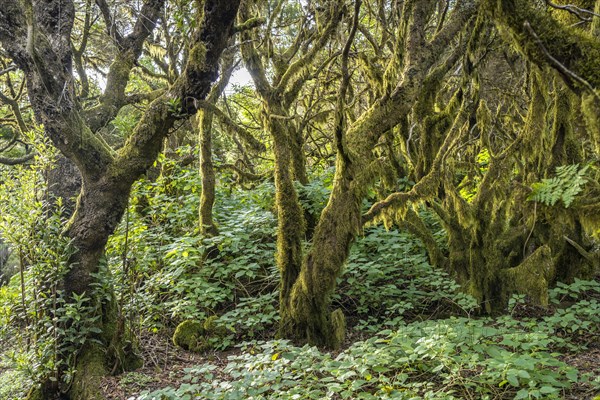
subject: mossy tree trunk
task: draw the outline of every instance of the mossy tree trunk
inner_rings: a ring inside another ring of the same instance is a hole
[[[58,198],[62,198],[63,214],[66,218],[72,215],[75,209],[76,200],[81,188],[81,176],[78,169],[72,161],[60,154],[55,163],[47,173],[47,182],[51,205],[55,203]]]
[[[581,98],[582,115],[586,121],[588,130],[587,135],[593,140],[596,152],[600,143],[597,114],[600,109],[598,98],[598,91],[600,87],[600,41],[598,37],[599,18],[592,16],[590,24],[577,24],[577,26],[562,22],[561,16],[569,13],[563,10],[553,10],[553,12],[539,8],[525,0],[515,0],[500,2],[484,0],[481,8],[505,36],[506,41],[516,48],[528,61],[542,69],[549,68],[557,72],[570,89]],[[594,9],[597,14],[600,9],[600,3],[584,0],[573,2],[583,8]]]
[[[570,77],[556,78],[551,68],[561,68],[545,54],[540,58],[531,50],[522,52],[532,64],[528,71],[529,103],[522,105],[528,109],[527,118],[522,122],[513,121],[518,133],[511,145],[500,147],[491,144],[490,134],[502,123],[490,120],[489,112],[477,112],[476,125],[482,137],[473,156],[484,150],[489,152],[490,159],[475,196],[468,201],[457,192],[451,172],[444,182],[445,199],[437,209],[448,231],[450,269],[467,290],[481,302],[485,311],[493,313],[504,311],[510,296],[516,293],[525,294],[533,303],[547,305],[547,289],[556,279],[565,280],[589,276],[593,271],[594,261],[573,242],[588,247],[592,245],[585,233],[580,211],[581,203],[576,202],[568,210],[560,203],[552,207],[527,201],[531,185],[554,175],[556,167],[584,162],[594,144],[594,131],[582,123],[581,98],[590,97],[588,83],[568,81],[570,89],[562,82]],[[592,196],[585,201],[597,204],[597,196]],[[519,36],[509,38],[510,45]],[[534,36],[523,40],[540,40]],[[580,33],[564,31],[564,35]],[[592,73],[585,78],[595,79]],[[497,68],[491,74],[498,74]],[[577,61],[569,60],[576,66]]]
[[[336,348],[341,345],[344,333],[339,326],[334,326],[330,313],[330,297],[336,285],[336,280],[347,257],[351,243],[360,228],[360,194],[350,188],[351,172],[340,168],[336,174],[335,183],[328,205],[323,212],[315,231],[313,244],[302,265],[301,272],[295,281],[285,300],[280,331],[282,336],[305,341],[316,345]]]
[[[305,185],[309,183],[306,162],[304,132],[305,123],[300,123],[294,115],[294,110],[299,108],[297,102],[303,88],[312,80],[318,77],[324,66],[331,60],[321,54],[334,35],[341,21],[344,8],[339,0],[327,1],[317,19],[325,22],[309,29],[311,15],[306,15],[298,24],[298,38],[291,44],[277,51],[271,31],[273,26],[278,23],[278,19],[284,17],[285,2],[279,2],[277,6],[270,14],[264,31],[257,30],[244,32],[243,36],[242,55],[247,68],[251,75],[258,93],[263,102],[264,110],[264,127],[279,144],[274,144],[275,163],[282,162],[289,165],[291,179]],[[249,1],[244,5],[242,17],[247,20],[261,15],[260,2]],[[308,229],[300,229],[295,234],[302,236],[306,233],[311,233],[314,228],[315,217],[306,211],[303,218]],[[277,154],[284,154],[278,150],[276,146],[287,146],[286,154],[289,160],[281,160]],[[269,44],[260,50],[255,44],[261,41]],[[269,80],[266,69],[269,65],[272,69],[273,75]],[[287,213],[282,203],[278,208],[278,213]],[[282,286],[290,286],[294,279]],[[281,169],[279,165],[274,170]],[[300,269],[298,264],[294,269]]]
[[[30,101],[38,122],[44,125],[46,134],[65,156],[76,164],[82,176],[82,187],[74,214],[64,234],[71,238],[75,249],[63,287],[68,300],[75,294],[86,294],[89,304],[102,315],[97,323],[100,333],[88,339],[78,352],[75,375],[65,394],[70,400],[102,399],[99,385],[102,375],[119,369],[124,348],[123,338],[117,323],[117,310],[113,302],[104,300],[95,289],[100,274],[99,262],[108,239],[119,222],[126,208],[131,187],[135,180],[151,166],[161,149],[163,141],[176,121],[196,113],[196,100],[206,96],[216,76],[219,58],[232,33],[239,1],[225,2],[210,0],[200,3],[198,29],[193,35],[188,64],[179,78],[165,94],[152,102],[126,143],[119,151],[112,150],[94,131],[114,117],[124,102],[122,94],[127,84],[130,70],[146,39],[153,29],[163,6],[163,1],[149,0],[143,5],[140,18],[127,38],[114,35],[122,52],[112,65],[103,102],[91,113],[82,112],[75,93],[71,57],[70,35],[75,15],[74,4],[68,0],[24,3],[6,0],[0,12],[0,41],[7,53],[25,74]],[[83,315],[82,318],[93,318],[97,315]],[[42,393],[49,398],[52,393]],[[177,109],[170,104],[179,104]]]
[[[555,167],[583,162],[597,146],[597,78],[596,59],[592,60],[584,52],[597,50],[597,44],[581,31],[565,28],[547,15],[547,11],[531,7],[528,2],[485,2],[467,49],[467,61],[464,65],[472,76],[461,84],[464,90],[470,86],[479,89],[481,81],[490,81],[489,77],[472,75],[473,68],[484,68],[473,64],[486,49],[480,37],[492,20],[513,34],[507,37],[511,45],[515,44],[531,63],[530,103],[521,106],[529,109],[526,121],[512,121],[517,133],[499,141],[502,132],[501,123],[484,118],[479,110],[471,115],[470,132],[479,132],[477,138],[470,133],[460,145],[461,159],[451,159],[445,164],[443,177],[439,178],[440,189],[429,203],[441,218],[449,236],[448,266],[465,289],[476,297],[487,312],[503,311],[510,296],[515,293],[526,294],[534,303],[547,304],[547,287],[557,279],[571,279],[576,276],[589,276],[599,261],[588,250],[592,245],[584,230],[585,220],[598,203],[597,194],[577,202],[568,210],[561,206],[551,207],[527,201],[531,185],[554,174]],[[443,146],[442,142],[449,132],[451,118],[435,111],[443,97],[431,96],[427,89],[432,82],[425,81],[412,109],[413,125],[418,132],[420,145],[412,159],[418,160],[413,172],[418,188],[422,180],[436,169],[434,161]],[[400,211],[401,226],[415,216],[402,210],[410,202],[419,198],[398,193],[375,205],[366,216],[368,220],[380,213]],[[483,181],[476,185],[476,195],[468,201],[457,188],[457,176],[465,182],[479,175]],[[435,244],[425,238],[432,261],[444,260]],[[483,173],[477,158],[483,150],[489,151],[489,160]],[[567,82],[569,89],[559,80],[553,84],[554,76],[550,69],[558,71]],[[470,156],[475,170],[463,175]],[[487,6],[494,8],[493,20],[489,19]],[[500,71],[496,69],[490,72],[498,80]],[[517,14],[509,4],[523,8]],[[478,97],[470,93],[471,101],[478,102]],[[497,110],[507,110],[506,104]]]
[[[593,18],[591,26],[591,34],[595,37],[600,39],[600,18]],[[600,15],[600,1],[597,0],[594,8],[594,12],[595,14]]]
[[[213,206],[215,199],[215,190],[216,180],[212,156],[212,144],[213,114],[209,111],[200,111],[198,117],[198,121],[200,141],[200,171],[202,183],[202,188],[200,200],[199,217],[200,231],[203,236],[214,236],[218,234],[218,230],[213,220]]]
[[[510,34],[507,40],[515,45],[527,58],[531,62],[540,66],[548,66],[563,75],[568,84],[580,90],[599,89],[600,83],[600,42],[587,32],[560,23],[548,12],[535,6],[532,2],[525,0],[514,0],[504,1],[486,0],[482,2],[482,7],[501,30]]]
[[[289,141],[293,139],[288,136],[284,128],[276,121],[269,121],[278,124],[269,126],[273,139],[273,149],[276,160],[275,165],[275,181],[278,224],[277,245],[277,265],[281,273],[280,292],[280,314],[284,315],[287,309],[291,289],[298,276],[302,259],[302,241],[304,234],[304,216],[293,181],[292,163],[292,153]]]
[[[312,74],[316,74],[314,65],[320,52],[328,42],[340,22],[342,8],[339,2],[331,1],[324,16],[327,22],[324,27],[318,27],[312,32],[306,32],[304,28],[298,39],[288,48],[276,54],[270,46],[266,54],[260,54],[254,43],[258,41],[257,31],[247,31],[243,33],[242,55],[247,68],[251,75],[257,91],[263,102],[264,128],[269,132],[273,142],[273,152],[275,159],[274,171],[278,225],[276,261],[281,275],[280,288],[280,314],[284,320],[289,321],[291,290],[298,278],[302,262],[302,241],[306,233],[305,214],[300,204],[294,181],[304,185],[309,183],[306,168],[303,133],[297,124],[291,112],[302,88]],[[284,2],[280,2],[267,21],[267,30],[262,39],[267,43],[272,40],[269,30],[280,15]],[[242,19],[249,20],[259,13],[259,8],[249,1],[243,6],[241,14]],[[264,59],[270,61],[275,71],[272,81],[268,80]]]
[[[213,149],[212,141],[213,135],[213,125],[214,113],[209,109],[204,109],[199,111],[197,119],[198,120],[200,155],[200,172],[202,183],[202,188],[200,200],[199,217],[200,231],[202,235],[210,237],[218,234],[218,230],[213,218],[213,207],[215,199],[216,179],[212,153]],[[228,84],[234,68],[234,54],[230,51],[229,54],[224,55],[221,70],[221,77],[218,83],[212,88],[211,92],[207,98],[207,102],[214,105],[222,94]]]
[[[409,46],[408,57],[403,61],[411,67],[411,76],[418,76],[421,84],[416,86],[406,102],[379,101],[352,125],[345,134],[339,153],[333,193],[316,229],[312,248],[304,260],[298,280],[292,290],[291,308],[283,317],[281,330],[286,336],[322,345],[336,346],[340,342],[333,322],[339,319],[328,312],[329,299],[335,287],[335,278],[340,272],[353,237],[361,229],[351,199],[360,201],[373,179],[365,166],[373,165],[374,155],[365,149],[374,149],[376,142],[368,142],[389,120],[392,127],[399,123],[389,115],[418,117],[421,144],[415,176],[419,181],[410,192],[393,194],[377,204],[363,217],[363,221],[400,212],[402,220],[410,215],[401,210],[409,203],[442,195],[443,203],[433,202],[450,235],[449,266],[468,291],[480,301],[488,313],[503,310],[510,295],[514,293],[527,294],[535,303],[547,304],[547,287],[558,277],[586,276],[595,263],[577,241],[587,244],[578,211],[544,207],[527,201],[528,187],[545,177],[552,175],[556,166],[580,162],[583,158],[574,143],[594,136],[594,121],[588,108],[586,118],[588,129],[580,139],[573,136],[571,122],[579,109],[578,101],[572,101],[560,83],[554,85],[556,93],[552,105],[542,93],[545,89],[536,88],[522,132],[494,153],[475,198],[470,203],[461,197],[452,182],[452,169],[446,169],[442,175],[439,158],[445,151],[452,127],[458,121],[450,103],[446,117],[443,112],[436,116],[433,102],[439,89],[433,73],[419,75],[419,66],[427,62],[427,53],[423,52],[411,60]],[[550,67],[568,74],[547,55],[548,48],[541,46],[535,32],[526,31],[526,21],[520,20],[520,34],[528,34],[524,53],[529,57],[538,56],[535,62],[543,68]],[[568,83],[584,93],[583,100],[595,97],[590,91],[597,79],[593,60],[586,66],[562,53],[561,58],[585,74]],[[572,36],[564,41],[577,53],[597,46],[577,31],[563,30],[564,35],[571,34],[584,40],[580,47]],[[418,35],[410,36],[415,25],[407,22],[407,43],[419,43],[419,48],[425,48]],[[556,26],[528,6],[524,5],[526,13],[534,20]],[[412,82],[405,73],[399,74],[402,88],[409,89]],[[432,260],[444,260],[438,249],[431,245]],[[483,130],[476,126],[485,122],[476,120],[473,112],[470,130]],[[426,4],[421,4],[422,8],[412,14],[417,20],[427,9]],[[482,133],[479,150],[490,145],[484,142],[489,139]],[[551,76],[544,72],[544,77],[537,80],[547,82]],[[557,32],[541,29],[547,35]],[[437,188],[441,183],[443,190],[439,194]],[[374,121],[380,123],[378,127],[370,125]]]
[[[405,35],[400,35],[395,48],[395,55],[389,66],[383,92],[363,114],[346,127],[343,116],[337,131],[337,156],[335,178],[328,204],[322,213],[314,233],[311,248],[303,260],[299,276],[294,283],[289,297],[283,305],[280,333],[286,337],[322,346],[335,348],[340,346],[344,336],[344,316],[338,309],[331,313],[330,307],[332,295],[354,239],[361,230],[364,221],[373,219],[384,210],[392,206],[433,196],[439,184],[440,166],[445,155],[462,131],[465,113],[459,111],[453,135],[446,137],[435,162],[438,167],[424,177],[409,193],[395,193],[377,205],[365,216],[361,215],[361,202],[377,176],[377,163],[374,149],[384,134],[405,120],[409,113],[434,65],[443,71],[435,70],[440,80],[454,63],[443,63],[445,54],[441,49],[450,48],[452,41],[476,11],[472,4],[463,3],[452,12],[447,22],[436,37],[428,41],[425,31],[427,22],[435,8],[435,1],[417,1],[404,4],[403,15],[406,31]],[[336,111],[343,114],[347,111],[343,108]]]
[[[70,259],[71,268],[63,280],[63,288],[66,294],[85,295],[88,299],[88,305],[99,314],[83,316],[84,318],[99,317],[95,327],[101,331],[93,342],[90,337],[80,350],[74,366],[77,372],[73,378],[68,394],[70,399],[83,399],[102,398],[100,391],[100,379],[108,373],[130,368],[133,354],[126,354],[125,342],[127,339],[123,331],[123,325],[118,319],[116,304],[112,295],[110,300],[100,298],[94,286],[97,281],[97,274],[105,271],[99,270],[99,264],[108,238],[118,224],[127,205],[129,190],[127,183],[121,185],[109,184],[103,180],[99,182],[87,180],[84,175],[83,187],[79,197],[76,211],[66,233],[73,240],[73,244],[77,251]]]

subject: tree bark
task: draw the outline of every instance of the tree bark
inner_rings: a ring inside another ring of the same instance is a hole
[[[482,6],[501,31],[508,31],[511,35],[507,40],[516,44],[521,52],[532,62],[540,67],[549,66],[559,72],[569,84],[581,90],[589,90],[590,86],[596,90],[600,87],[600,41],[593,37],[579,30],[563,25],[551,16],[546,10],[538,8],[528,0],[510,0],[506,1],[484,0]]]
[[[329,309],[332,295],[336,285],[336,280],[348,255],[352,241],[362,228],[360,209],[364,189],[352,185],[353,173],[338,160],[334,186],[327,207],[323,210],[313,237],[313,243],[309,252],[302,263],[302,268],[293,283],[293,287],[282,296],[283,305],[281,314],[280,335],[299,341],[307,341],[312,344],[325,347],[338,348],[342,343],[345,335],[343,317],[339,318],[339,311],[334,318]]]
[[[199,215],[200,231],[203,236],[214,236],[218,234],[218,230],[213,218],[213,206],[215,199],[216,178],[212,155],[213,148],[212,144],[214,112],[211,110],[216,109],[215,104],[227,86],[234,69],[234,54],[231,52],[223,56],[223,65],[221,69],[222,75],[220,81],[214,86],[209,95],[206,104],[211,106],[200,110],[197,118],[199,130],[200,162],[200,172],[202,183],[202,190],[200,200]],[[210,249],[206,254],[218,251],[215,247],[214,249]]]
[[[63,214],[66,218],[71,216],[75,209],[77,196],[79,195],[81,188],[81,174],[73,162],[61,154],[47,174],[47,181],[50,198],[50,206],[54,206],[58,198],[62,198]]]
[[[199,212],[200,221],[200,231],[203,236],[214,236],[218,234],[218,230],[213,220],[212,212],[215,199],[215,190],[216,180],[214,166],[212,159],[212,133],[213,115],[210,111],[202,110],[198,116],[198,123],[200,134],[200,171],[202,183],[202,187]]]

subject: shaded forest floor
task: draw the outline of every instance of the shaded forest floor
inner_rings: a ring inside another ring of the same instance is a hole
[[[241,350],[214,351],[204,354],[199,354],[186,351],[173,345],[170,338],[158,334],[146,333],[140,343],[140,354],[144,361],[143,368],[117,376],[106,377],[103,382],[102,390],[108,400],[128,400],[137,399],[142,391],[154,391],[168,387],[178,388],[183,382],[187,370],[208,363],[215,365],[219,368],[213,372],[223,380],[228,380],[227,373],[222,371],[227,367],[229,357],[239,355]],[[580,374],[600,377],[600,334],[593,334],[580,339],[587,341],[587,348],[578,352],[561,354],[559,358],[567,364],[577,369]],[[600,394],[600,389],[594,387],[586,382],[573,382],[572,387],[560,393],[560,398],[571,400],[589,400],[597,398]],[[507,392],[491,399],[514,399],[514,392]],[[350,333],[350,340],[358,340],[364,335],[359,332],[354,334]],[[202,395],[193,398],[203,399]]]

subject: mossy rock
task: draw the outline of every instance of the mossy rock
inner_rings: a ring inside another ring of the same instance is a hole
[[[225,326],[220,324],[217,316],[211,316],[202,322],[191,320],[184,321],[177,327],[173,337],[173,343],[177,346],[189,351],[198,352],[204,352],[215,347],[216,342],[220,339],[226,337],[229,331]]]
[[[218,316],[212,316],[207,318],[204,322],[203,326],[206,335],[212,337],[221,338],[225,337],[228,333],[228,329],[223,325],[218,322]]]
[[[199,348],[203,348],[206,344],[206,340],[204,336],[206,332],[202,323],[198,321],[191,320],[187,320],[178,325],[173,336],[173,343],[177,346],[190,351],[204,351]]]

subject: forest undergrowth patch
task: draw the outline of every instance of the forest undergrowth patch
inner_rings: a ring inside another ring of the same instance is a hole
[[[249,282],[260,281],[263,285],[244,285],[239,278],[230,293],[246,292],[246,297],[232,297],[238,301],[208,312],[220,313],[220,320],[231,328],[230,340],[226,344],[207,353],[200,362],[182,369],[170,369],[168,386],[140,391],[130,399],[386,399],[463,399],[594,398],[600,389],[598,363],[590,362],[598,355],[596,346],[600,329],[600,283],[578,280],[569,285],[560,283],[550,293],[551,307],[543,309],[530,305],[525,297],[515,295],[508,304],[507,315],[496,318],[479,318],[476,302],[460,291],[460,287],[444,272],[431,266],[421,243],[408,233],[376,227],[368,228],[354,246],[339,282],[333,304],[343,309],[350,323],[348,338],[342,351],[331,353],[308,346],[298,347],[287,341],[271,339],[278,321],[276,273],[269,265],[272,261],[270,242],[274,239],[274,226],[267,195],[249,197],[242,197],[221,215],[236,215],[233,210],[251,209],[243,214],[244,224],[230,222],[238,230],[236,234],[212,238],[212,245],[220,249],[219,256],[202,265],[224,269],[226,259],[233,271],[221,278],[240,276]],[[259,265],[250,276],[240,265]],[[265,247],[263,253],[249,248],[258,244]],[[273,188],[267,185],[258,189],[269,193]],[[230,229],[223,218],[222,232]],[[218,350],[233,347],[228,354]],[[235,239],[240,234],[251,240]]]
[[[205,362],[176,373],[181,384],[139,394],[138,399],[302,399],[306,398],[323,399],[525,399],[533,398],[592,399],[600,390],[598,355],[598,319],[593,317],[595,326],[582,331],[576,327],[563,327],[556,313],[539,319],[504,317],[498,319],[457,317],[412,323],[379,332],[363,340],[348,344],[340,353],[325,352],[309,346],[297,347],[286,341],[261,341],[247,342],[238,346],[241,352],[229,356],[226,364]],[[571,306],[564,310],[583,319],[580,306]],[[586,338],[588,344],[571,340],[570,332]],[[599,287],[597,283],[593,285],[596,294]]]
[[[512,296],[505,315],[494,318],[478,316],[477,304],[444,272],[430,265],[423,245],[410,234],[394,229],[368,227],[353,247],[332,303],[346,314],[350,328],[343,349],[334,353],[307,346],[299,347],[286,340],[273,340],[278,322],[278,274],[274,261],[276,222],[273,212],[273,185],[267,182],[250,191],[222,192],[214,214],[219,223],[219,234],[210,238],[199,238],[196,228],[197,197],[190,176],[182,175],[181,179],[139,183],[123,222],[110,242],[106,260],[118,298],[121,313],[137,337],[144,366],[139,370],[104,379],[105,396],[113,400],[245,399],[592,399],[600,394],[600,282],[577,280],[570,284],[559,283],[550,293],[551,304],[549,308],[532,307],[524,296]],[[1,332],[0,399],[20,399],[33,381],[29,365],[36,355],[26,348],[11,348],[9,330]],[[202,354],[189,353],[175,347],[169,340],[178,324],[187,320],[202,321],[212,317],[227,329],[225,335],[211,340],[209,350]],[[26,321],[28,309],[22,307],[17,277],[0,292],[0,316],[5,324]],[[315,214],[322,209],[328,191],[316,187],[304,197],[312,199]],[[424,218],[442,242],[444,233],[433,218]],[[140,204],[150,204],[145,212]]]

